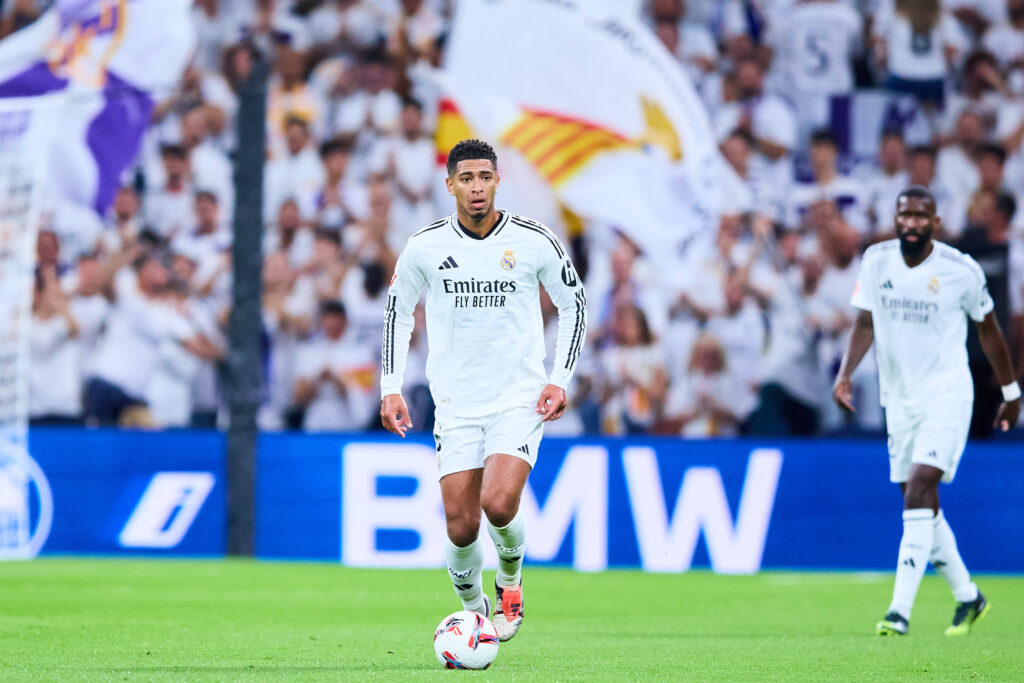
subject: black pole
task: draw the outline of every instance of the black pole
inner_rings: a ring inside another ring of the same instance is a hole
[[[229,555],[252,555],[254,550],[255,508],[255,455],[257,436],[256,417],[260,402],[262,377],[261,346],[262,333],[261,302],[263,171],[265,155],[267,79],[268,67],[265,61],[257,60],[250,76],[240,93],[236,127],[237,149],[234,168],[235,202],[233,209],[233,283],[228,345],[228,368],[226,386],[230,417],[227,440],[227,551]]]

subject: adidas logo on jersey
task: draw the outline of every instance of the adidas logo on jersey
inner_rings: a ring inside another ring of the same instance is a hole
[[[450,269],[459,267],[451,255],[439,266],[439,270]]]
[[[517,450],[527,455],[529,455],[529,450],[528,445],[522,445],[524,446],[520,446]]]
[[[892,280],[886,280],[885,282],[881,284],[880,288],[883,289],[893,289],[893,285],[891,281]]]

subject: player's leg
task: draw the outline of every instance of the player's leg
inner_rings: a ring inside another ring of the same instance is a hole
[[[518,457],[503,453],[496,453],[489,457],[485,468],[482,492],[482,506],[487,517],[488,531],[495,545],[499,562],[495,583],[495,606],[492,620],[500,641],[508,641],[518,632],[524,617],[524,604],[521,571],[525,551],[526,529],[520,508],[521,495],[531,468],[529,463]]]
[[[484,464],[483,431],[481,424],[471,421],[449,419],[442,423],[436,419],[434,429],[441,494],[446,520],[447,537],[445,547],[446,564],[453,586],[465,609],[489,616],[490,612],[489,601],[483,590],[482,573],[484,559],[483,546],[478,536],[481,522],[481,509],[480,498]]]
[[[489,534],[494,542],[498,553],[499,563],[496,580],[499,585],[515,586],[519,584],[526,539],[526,528],[520,509],[521,494],[531,470],[530,464],[510,454],[498,453],[490,456],[484,470],[481,499],[483,509],[487,517]]]
[[[890,462],[890,480],[900,485],[905,495],[906,485],[910,471],[914,437],[914,422],[908,414],[898,409],[886,407],[886,420],[888,431],[888,446]],[[876,630],[879,635],[905,635],[909,629],[909,612],[901,613],[891,606],[884,617],[876,626]],[[907,520],[904,519],[904,538],[901,542],[894,592],[893,604],[900,585],[906,585],[905,577],[901,577],[900,567],[904,567],[903,549],[906,541]],[[920,563],[912,559],[904,570],[920,566],[922,573],[927,560],[927,556]],[[912,522],[911,530],[918,528]]]
[[[483,546],[479,537],[481,518],[480,493],[483,470],[478,469],[455,472],[444,476],[440,481],[442,499],[445,513],[447,532],[445,551],[446,564],[456,593],[462,601],[464,609],[477,612],[489,617],[489,604],[483,590],[482,573],[484,558]]]
[[[947,635],[967,635],[970,631],[971,625],[987,611],[989,606],[987,600],[974,583],[959,553],[955,536],[940,506],[933,522],[933,541],[930,560],[936,571],[947,583],[957,603],[951,626],[945,630]],[[933,451],[940,461],[938,465],[944,471],[942,482],[950,483],[954,478],[965,447],[971,421],[972,406],[969,401],[947,416],[936,415],[936,425],[923,437],[925,457]]]
[[[900,544],[893,598],[885,621],[892,621],[890,615],[894,613],[909,623],[913,604],[931,553],[935,512],[938,508],[938,485],[943,473],[939,468],[912,462],[905,486],[903,520],[903,533]]]
[[[488,522],[488,531],[495,545],[499,560],[495,584],[495,612],[493,621],[500,640],[505,641],[513,637],[521,626],[524,614],[524,605],[521,572],[526,542],[526,529],[520,508],[521,495],[536,458],[542,433],[540,418],[529,406],[506,411],[491,425],[485,438],[487,451],[491,453],[485,464],[482,486],[481,503]]]
[[[934,522],[933,546],[930,559],[938,574],[943,577],[952,592],[957,604],[951,625],[944,631],[948,635],[968,635],[973,623],[987,612],[989,604],[972,579],[959,553],[954,534],[940,508]]]

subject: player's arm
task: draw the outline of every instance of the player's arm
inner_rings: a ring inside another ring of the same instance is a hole
[[[391,285],[388,292],[382,346],[381,391],[382,400],[380,414],[383,427],[404,438],[406,431],[413,426],[401,390],[411,334],[414,326],[413,313],[427,278],[418,266],[413,243],[408,243],[397,263]]]
[[[548,382],[538,400],[536,411],[544,416],[542,422],[560,418],[566,406],[566,390],[576,368],[585,340],[587,321],[587,302],[582,282],[564,248],[559,243],[558,250],[544,246],[543,250],[546,260],[538,274],[540,280],[558,311],[558,332],[552,372]]]
[[[1019,416],[1021,404],[1021,390],[1016,380],[1008,346],[994,313],[990,310],[980,322],[975,322],[979,337],[979,341],[994,371],[997,380],[1002,387],[1004,400],[998,410],[994,426],[1006,432],[1015,425]]]
[[[852,333],[833,387],[833,400],[841,408],[851,412],[855,410],[852,404],[852,387],[851,378],[852,374],[872,345],[874,336],[872,312],[868,310],[860,310],[855,321]]]
[[[1006,431],[1015,426],[1019,416],[1021,391],[1014,374],[1012,362],[1007,344],[994,313],[994,303],[988,289],[984,272],[974,259],[969,256],[963,256],[973,275],[968,281],[961,300],[962,309],[976,325],[980,343],[986,356],[993,368],[996,378],[1002,387],[1004,400],[998,410],[994,426]]]
[[[834,383],[832,395],[834,401],[840,408],[851,412],[855,411],[852,401],[852,385],[851,376],[873,343],[874,335],[872,312],[874,308],[873,296],[875,291],[873,279],[873,256],[871,248],[864,255],[850,302],[858,311],[850,338]]]

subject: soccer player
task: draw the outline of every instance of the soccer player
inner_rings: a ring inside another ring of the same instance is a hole
[[[560,418],[566,406],[565,390],[576,367],[586,331],[586,300],[581,281],[563,245],[546,226],[494,206],[500,180],[495,153],[489,144],[473,139],[460,141],[448,155],[446,185],[456,204],[456,212],[411,235],[398,261],[388,296],[383,340],[381,421],[387,429],[403,437],[412,426],[407,406],[400,392],[415,308],[425,286],[428,357],[426,371],[436,408],[434,433],[439,481],[447,525],[446,562],[454,587],[465,608],[490,617],[490,604],[482,589],[483,546],[478,539],[482,509],[499,557],[493,622],[502,642],[514,637],[523,620],[522,565],[526,533],[519,506],[521,494],[538,453],[544,422]],[[549,379],[544,369],[545,349],[539,295],[541,283],[560,312],[553,373]]]
[[[898,238],[874,245],[865,252],[851,303],[860,310],[833,389],[833,398],[841,408],[851,411],[851,375],[874,341],[881,389],[881,401],[886,413],[891,482],[900,484],[904,498],[903,525],[892,603],[876,631],[881,635],[902,635],[908,632],[912,606],[928,561],[948,584],[958,604],[946,635],[965,635],[989,605],[972,580],[958,552],[955,537],[939,506],[938,483],[953,481],[966,442],[972,413],[973,387],[966,354],[967,315],[976,323],[982,347],[1002,387],[1004,401],[998,408],[995,425],[1005,431],[1014,426],[1019,415],[1021,391],[1015,379],[1008,349],[996,319],[983,272],[974,259],[931,237],[940,224],[933,195],[924,187],[912,186],[897,195],[895,229]]]

